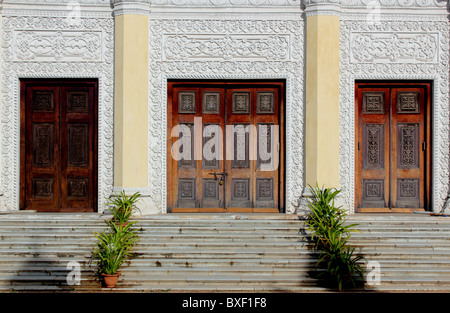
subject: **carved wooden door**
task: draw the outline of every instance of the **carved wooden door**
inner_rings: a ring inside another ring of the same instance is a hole
[[[430,127],[428,118],[430,109],[430,84],[426,83],[394,84],[370,83],[356,83],[357,126],[356,139],[356,189],[357,211],[362,212],[407,212],[427,209],[429,204],[430,164],[431,154],[427,146],[430,141]]]
[[[96,182],[97,106],[96,98],[97,86],[96,82],[43,82],[21,81],[21,191],[20,204],[21,208],[42,211],[94,211],[96,207]]]
[[[168,209],[172,212],[278,212],[283,209],[282,184],[283,163],[280,145],[283,139],[281,111],[283,83],[269,83],[197,82],[169,82],[168,127]]]

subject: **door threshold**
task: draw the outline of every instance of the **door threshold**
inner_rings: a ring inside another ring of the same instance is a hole
[[[280,213],[278,208],[229,208],[225,209],[221,208],[172,208],[172,213]]]
[[[407,213],[422,212],[426,212],[425,209],[421,208],[360,208],[356,210],[356,213]]]
[[[205,219],[206,220],[301,220],[301,215],[289,213],[216,213],[218,214],[212,213],[162,213],[160,214],[155,214],[143,215],[136,218],[141,219],[160,219],[164,220],[167,219],[182,220],[186,219],[199,220]]]

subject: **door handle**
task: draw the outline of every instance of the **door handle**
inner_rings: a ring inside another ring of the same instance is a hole
[[[224,180],[225,176],[229,175],[224,171],[225,172],[213,172],[208,174],[213,175],[214,175],[215,180],[217,180],[217,176],[220,175],[221,177],[219,183],[219,185],[223,185],[224,184]]]

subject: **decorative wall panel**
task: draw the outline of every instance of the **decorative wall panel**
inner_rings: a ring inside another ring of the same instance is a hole
[[[149,179],[151,206],[158,212],[166,212],[166,192],[167,188],[166,165],[167,156],[164,147],[167,136],[167,80],[172,79],[218,79],[222,80],[241,79],[286,79],[286,212],[293,213],[306,203],[301,201],[304,184],[304,105],[303,101],[304,89],[304,22],[298,2],[291,0],[201,0],[158,0],[152,2],[151,7],[157,7],[179,9],[181,13],[150,13],[149,86]],[[248,10],[243,14],[214,14],[202,13],[200,17],[188,18],[182,11],[190,6],[215,7],[289,7],[290,13],[255,14]],[[167,41],[174,44],[169,47]]]
[[[19,204],[20,133],[19,120],[20,99],[19,82],[20,78],[98,78],[99,83],[98,102],[99,129],[98,148],[98,210],[103,213],[105,200],[111,195],[113,183],[113,128],[114,62],[114,22],[109,0],[87,0],[77,1],[81,4],[95,4],[96,12],[83,8],[76,24],[69,18],[67,9],[59,10],[52,4],[68,4],[69,0],[23,0],[21,7],[15,6],[16,1],[3,1],[1,44],[2,48],[1,59],[2,64],[1,93],[1,122],[0,147],[1,151],[0,192],[0,210],[19,210]],[[75,97],[71,103],[73,109],[82,104]],[[32,8],[25,7],[26,3],[33,4],[41,4]]]
[[[449,190],[449,27],[444,1],[432,0],[413,0],[409,1],[389,0],[382,2],[381,7],[390,6],[435,9],[441,6],[442,10],[435,10],[435,14],[429,13],[422,15],[416,11],[416,15],[387,13],[382,14],[376,22],[369,20],[367,14],[349,14],[341,18],[340,51],[340,185],[341,191],[339,203],[354,213],[355,133],[355,111],[354,90],[355,80],[433,80],[432,101],[433,148],[432,173],[432,209],[439,212],[445,204]],[[364,0],[344,0],[344,4],[363,5]]]

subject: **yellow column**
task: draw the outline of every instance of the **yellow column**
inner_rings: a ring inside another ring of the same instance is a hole
[[[306,183],[315,187],[316,181],[320,186],[331,187],[339,187],[339,31],[340,17],[333,15],[316,15],[307,17],[306,30],[306,126],[305,132],[306,158]]]
[[[148,183],[148,38],[149,20],[148,16],[139,14],[123,14],[115,16],[115,96],[114,145],[114,187],[123,189],[147,187]]]

